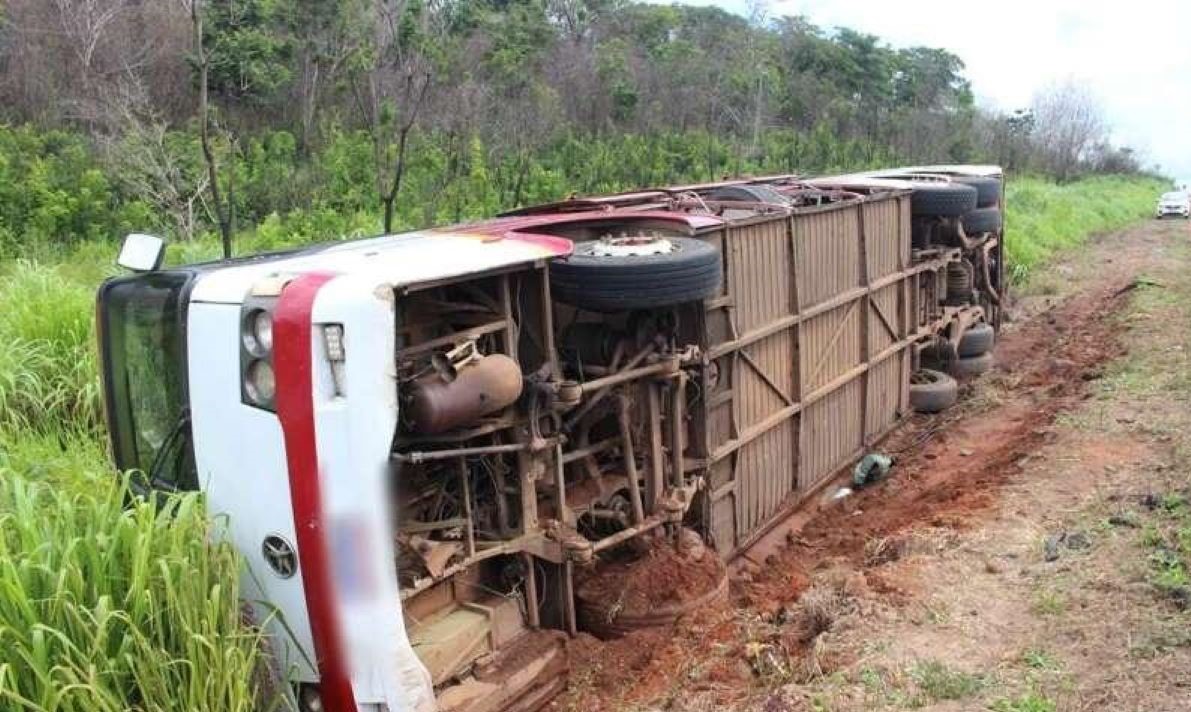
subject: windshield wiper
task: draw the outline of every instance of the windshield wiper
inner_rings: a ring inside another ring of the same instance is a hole
[[[145,482],[143,486],[146,490],[154,490],[172,492],[181,491],[177,482],[178,473],[167,473],[174,475],[169,479],[163,478],[163,472],[172,456],[176,459],[177,455],[182,453],[177,452],[179,445],[184,446],[190,426],[190,416],[188,408],[183,408],[178,417],[173,428],[160,445],[148,470],[145,474]],[[147,492],[136,492],[143,496]]]

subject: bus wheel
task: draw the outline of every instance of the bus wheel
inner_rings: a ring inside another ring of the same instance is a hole
[[[947,374],[936,370],[928,369],[920,369],[911,376],[910,393],[910,403],[914,410],[921,413],[938,413],[954,405],[958,397],[958,384],[956,380]]]
[[[721,254],[713,245],[694,238],[654,235],[612,237],[576,243],[572,256],[554,260],[549,268],[552,296],[560,302],[595,311],[609,312],[656,308],[700,300],[718,294],[722,280]]]

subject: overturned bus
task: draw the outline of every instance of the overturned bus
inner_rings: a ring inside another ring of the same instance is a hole
[[[1004,287],[1001,171],[988,166],[926,166],[812,179],[788,176],[661,188],[525,208],[482,222],[198,265],[160,268],[160,241],[130,235],[122,260],[142,271],[105,282],[97,296],[105,401],[115,463],[145,489],[200,490],[249,567],[242,586],[270,631],[275,665],[300,709],[487,712],[539,709],[567,682],[566,637],[584,628],[604,637],[668,621],[726,593],[726,576],[717,575],[682,605],[631,607],[599,598],[601,577],[620,576],[656,541],[681,541],[719,562],[730,560],[872,447],[911,411],[939,411],[955,401],[955,380],[988,368]]]

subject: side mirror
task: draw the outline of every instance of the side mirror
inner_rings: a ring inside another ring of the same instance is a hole
[[[136,272],[146,272],[158,269],[162,262],[165,250],[165,241],[161,238],[151,235],[134,233],[126,236],[117,260],[117,265]]]

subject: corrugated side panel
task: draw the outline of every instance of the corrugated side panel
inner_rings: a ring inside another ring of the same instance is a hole
[[[712,452],[727,443],[733,436],[732,428],[733,404],[731,400],[718,402],[707,410],[708,451]],[[731,359],[723,359],[727,362]],[[725,370],[721,369],[722,375]]]
[[[800,343],[802,390],[804,396],[825,385],[860,364],[862,356],[861,343],[861,300],[855,300],[810,318],[801,324]]]
[[[895,198],[865,204],[862,208],[864,212],[864,228],[866,236],[866,250],[869,280],[873,281],[897,272],[902,265],[901,208],[899,200]]]
[[[794,216],[792,220],[796,246],[795,265],[801,307],[805,308],[820,303],[860,285],[859,242],[859,208],[850,206],[842,209]]]
[[[777,512],[796,487],[795,456],[795,421],[790,419],[771,429],[739,450],[736,455],[736,520],[740,541],[765,522]]]
[[[862,400],[864,393],[862,379],[855,379],[805,409],[801,420],[800,449],[802,457],[799,476],[799,487],[805,491],[819,484],[859,451],[862,444]]]
[[[792,305],[793,274],[790,259],[789,221],[784,218],[730,229],[727,241],[730,252],[728,263],[728,283],[735,307],[736,326],[740,335],[745,335],[791,313]]]
[[[900,281],[879,289],[872,293],[869,307],[868,352],[870,356],[875,356],[898,341],[905,336],[905,321],[902,316],[899,295],[905,283]]]
[[[866,419],[867,419],[865,434],[869,437],[875,437],[882,433],[896,422],[904,411],[906,394],[903,394],[903,386],[908,383],[909,376],[907,351],[903,349],[893,355],[876,364],[869,370]]]
[[[742,356],[738,358],[735,368],[736,384],[737,423],[740,430],[745,430],[787,406],[787,402],[766,379],[792,401],[798,400],[794,390],[794,373],[795,354],[793,329],[788,329],[769,336],[742,348],[740,353],[748,355],[748,360]]]
[[[714,544],[718,551],[727,553],[735,549],[738,544],[736,518],[736,494],[734,488],[729,487],[719,498],[713,498],[710,505],[710,530]],[[713,465],[710,472],[711,490],[713,497],[716,491],[732,481],[733,458],[730,457]]]

